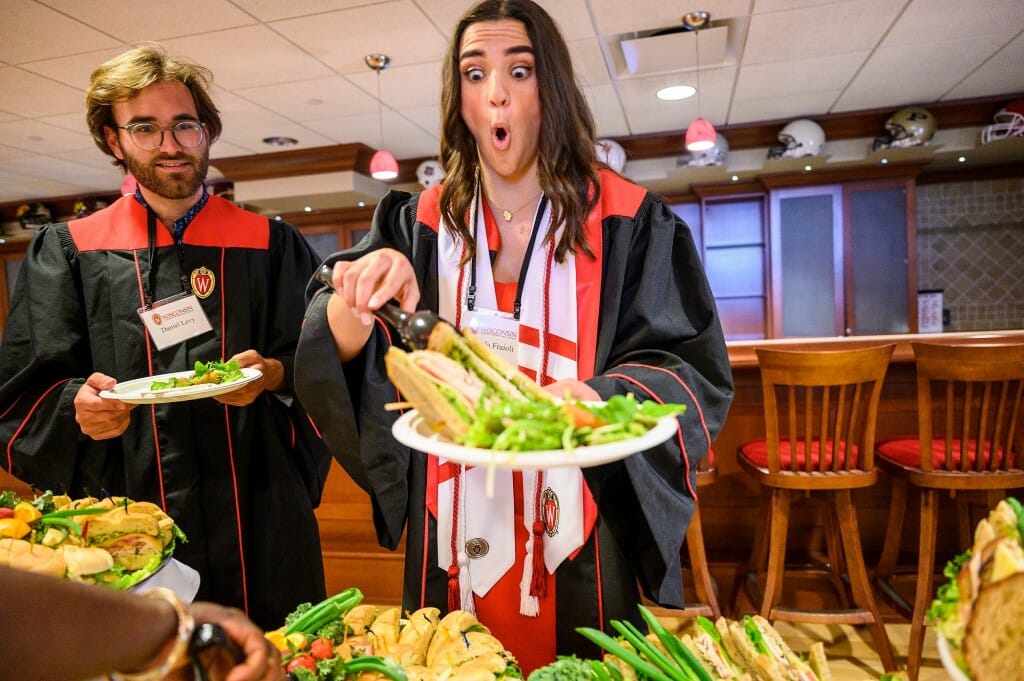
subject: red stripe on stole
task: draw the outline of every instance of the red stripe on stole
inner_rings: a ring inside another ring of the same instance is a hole
[[[552,333],[547,335],[548,350],[553,353],[569,359],[576,362],[576,351],[577,347],[576,343],[570,340]],[[536,348],[540,348],[540,334],[539,329],[520,324],[520,343]]]

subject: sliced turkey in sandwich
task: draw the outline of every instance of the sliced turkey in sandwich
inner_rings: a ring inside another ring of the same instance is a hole
[[[157,519],[152,515],[136,512],[126,512],[119,508],[105,514],[89,517],[83,525],[83,537],[88,545],[104,548],[111,554],[115,563],[126,570],[133,571],[143,569],[155,559],[162,557],[164,546],[160,538],[161,530]]]
[[[467,431],[481,400],[493,399],[510,400],[552,400],[552,396],[498,356],[470,330],[457,331],[449,324],[439,323],[431,333],[427,349],[407,352],[393,346],[384,356],[388,376],[407,401],[417,409],[432,429],[450,438],[463,434]]]

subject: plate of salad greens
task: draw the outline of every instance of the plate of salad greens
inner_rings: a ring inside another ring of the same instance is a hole
[[[392,425],[392,433],[398,441],[410,447],[462,464],[489,466],[502,469],[524,470],[570,466],[589,467],[616,461],[657,446],[675,435],[679,426],[678,416],[686,409],[683,405],[661,404],[651,401],[637,402],[632,395],[614,397],[603,403],[510,401],[478,408],[471,429],[454,440],[437,433],[415,409],[406,412]]]
[[[234,360],[226,362],[196,362],[194,370],[170,373],[131,380],[117,383],[113,389],[101,391],[100,396],[107,399],[114,399],[133,404],[157,404],[191,400],[211,397],[233,391],[261,377],[263,373],[253,368],[240,368]]]

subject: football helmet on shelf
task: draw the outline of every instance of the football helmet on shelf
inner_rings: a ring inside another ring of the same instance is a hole
[[[768,159],[795,158],[820,155],[825,142],[825,134],[820,125],[808,119],[796,119],[785,125],[780,131],[778,135],[779,144],[771,146],[768,151]]]
[[[919,107],[907,107],[899,110],[890,116],[885,125],[885,133],[875,138],[871,150],[917,146],[922,145],[930,141],[936,132],[937,126],[935,118],[926,109]]]
[[[441,164],[437,161],[432,159],[428,159],[419,164],[416,171],[417,180],[424,189],[428,189],[441,182],[445,176],[445,172]]]
[[[18,221],[24,229],[34,229],[52,222],[52,212],[47,206],[39,202],[29,202],[19,206],[16,212],[16,216]]]
[[[1024,136],[1024,100],[1014,100],[998,111],[993,117],[994,123],[983,128],[981,134],[981,142],[985,144],[1010,137],[1017,137]]]
[[[718,131],[714,145],[709,149],[704,151],[688,152],[677,161],[677,167],[705,167],[725,165],[728,157],[729,147],[727,139]]]
[[[595,149],[597,154],[598,160],[604,163],[613,169],[616,173],[622,173],[626,162],[626,153],[622,146],[616,141],[609,139],[600,139],[595,142]]]

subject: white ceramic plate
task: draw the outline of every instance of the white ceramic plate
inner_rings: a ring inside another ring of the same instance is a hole
[[[971,681],[970,677],[963,672],[957,665],[954,659],[952,650],[949,644],[941,634],[937,634],[937,647],[940,659],[945,669],[953,681]]]
[[[396,439],[407,446],[457,462],[469,465],[484,465],[502,469],[523,470],[571,466],[590,467],[622,459],[660,444],[674,435],[678,427],[677,414],[661,418],[655,426],[642,436],[626,440],[598,445],[579,447],[572,450],[550,450],[527,452],[494,451],[489,449],[466,447],[434,432],[415,409],[404,413],[393,425],[392,432]]]
[[[242,369],[242,378],[229,382],[217,384],[206,384],[152,391],[150,387],[154,381],[166,381],[170,379],[193,376],[194,371],[186,371],[141,378],[119,383],[111,390],[100,391],[100,396],[107,399],[114,399],[133,404],[157,404],[191,400],[210,397],[233,391],[263,376],[259,370],[247,367]]]

